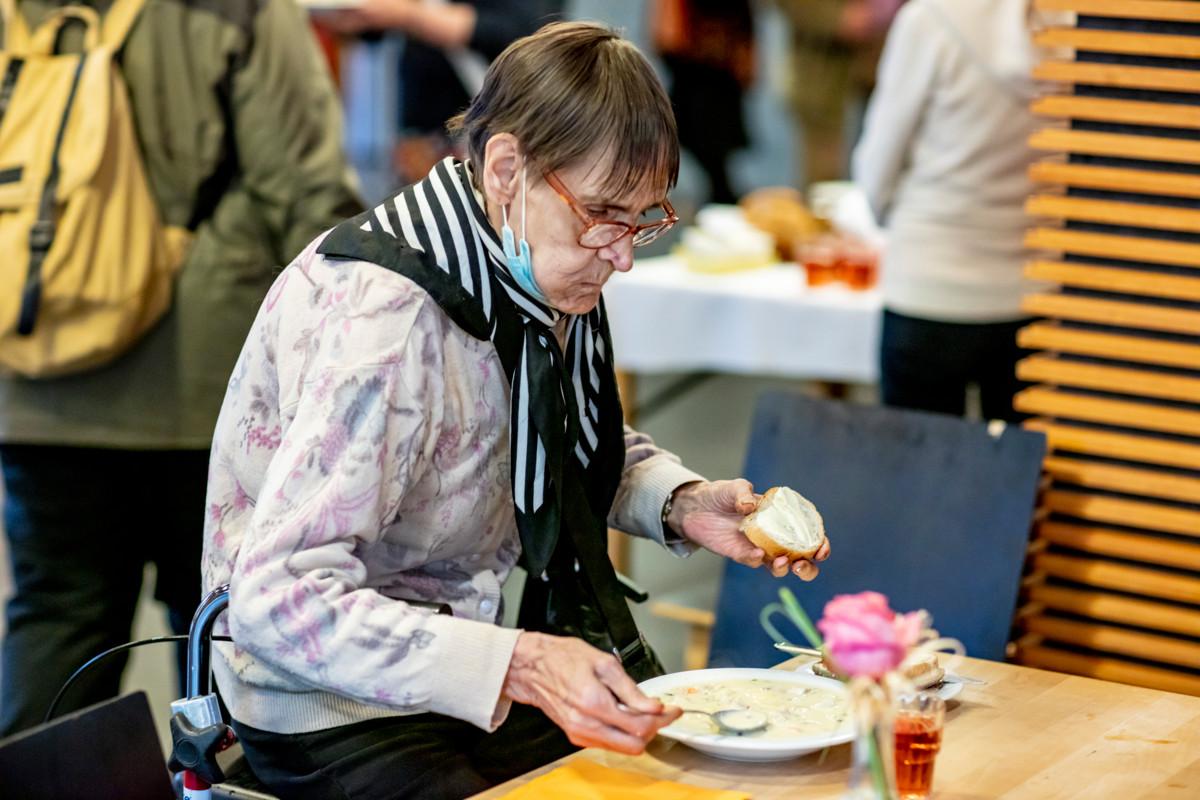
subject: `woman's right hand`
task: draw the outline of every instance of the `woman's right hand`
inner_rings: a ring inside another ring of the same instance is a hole
[[[598,747],[632,755],[640,754],[659,729],[673,722],[682,712],[642,693],[612,654],[605,653],[578,639],[524,631],[518,638],[502,691],[510,700],[538,707],[566,733],[572,743],[581,747]]]

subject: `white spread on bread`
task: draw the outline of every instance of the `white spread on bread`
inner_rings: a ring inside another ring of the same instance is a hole
[[[787,487],[777,487],[768,491],[761,500],[756,511],[744,520],[742,529],[752,541],[773,557],[786,553],[792,558],[811,557],[821,545],[825,538],[823,523],[814,505],[795,491]]]

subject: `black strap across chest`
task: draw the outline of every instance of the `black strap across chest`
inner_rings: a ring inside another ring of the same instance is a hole
[[[530,410],[540,431],[547,431],[546,446],[560,466],[555,474],[552,531],[547,535],[545,518],[540,526],[520,525],[523,564],[529,572],[519,623],[523,628],[579,637],[618,656],[631,674],[640,679],[661,673],[661,668],[639,633],[627,603],[625,590],[607,555],[607,517],[619,483],[624,454],[623,431],[614,375],[606,375],[600,389],[605,410],[599,431],[601,446],[586,470],[571,454],[581,434],[575,392],[564,356],[549,328],[536,331],[553,358],[526,361],[526,368],[535,371],[529,382],[536,392],[552,392],[564,404],[559,416],[552,418],[555,406],[531,401]],[[372,215],[371,210],[336,227],[317,250],[327,258],[369,262],[402,275],[422,287],[457,326],[478,340],[492,340],[511,386],[521,360],[521,349],[528,346],[529,321],[514,309],[494,276],[490,315],[452,273],[437,266],[423,253],[382,234],[373,235],[362,228]],[[604,345],[611,354],[611,341],[606,324],[602,329]]]

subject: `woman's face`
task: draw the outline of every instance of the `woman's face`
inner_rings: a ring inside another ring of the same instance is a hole
[[[633,237],[627,236],[604,248],[592,249],[580,246],[577,241],[585,226],[568,204],[543,178],[541,173],[530,167],[525,179],[527,195],[525,203],[528,219],[523,232],[531,250],[534,279],[552,307],[569,314],[585,314],[598,304],[602,288],[614,271],[629,271],[633,261]],[[601,188],[607,173],[607,158],[587,159],[556,171],[555,175],[584,211],[595,219],[618,220],[632,225],[637,224],[643,213],[665,200],[665,187],[641,187],[622,196],[614,196]],[[508,197],[508,222],[518,239],[522,236],[521,175],[524,159],[518,156],[513,165],[512,186],[494,194],[491,190],[494,176],[491,164],[485,164],[485,192],[488,197],[488,215],[499,232],[500,226],[500,202]]]

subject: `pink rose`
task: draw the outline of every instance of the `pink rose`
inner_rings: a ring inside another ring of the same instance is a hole
[[[816,624],[823,635],[828,656],[837,671],[852,677],[861,676],[877,679],[898,666],[904,659],[908,651],[919,639],[928,621],[927,613],[921,611],[898,615],[889,608],[887,598],[876,592],[864,592],[854,595],[837,595],[825,606],[823,618]]]

